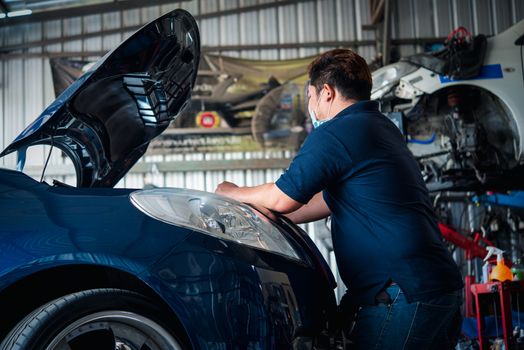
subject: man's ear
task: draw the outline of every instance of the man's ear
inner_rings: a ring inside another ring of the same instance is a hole
[[[336,91],[334,87],[326,83],[326,84],[323,85],[323,87],[325,91],[325,96],[327,101],[329,102],[336,98]]]

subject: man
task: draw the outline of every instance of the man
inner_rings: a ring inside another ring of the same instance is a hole
[[[370,71],[364,59],[350,50],[336,49],[320,55],[309,66],[308,106],[312,122],[315,127],[286,171],[276,182],[253,187],[239,187],[226,181],[217,186],[216,193],[287,215],[295,223],[314,221],[331,215],[333,244],[340,275],[349,289],[344,299],[359,308],[351,337],[356,349],[453,349],[459,335],[461,323],[460,313],[462,280],[457,267],[442,242],[429,196],[416,161],[408,149],[400,132],[390,120],[379,112],[377,102],[369,101],[372,84]]]

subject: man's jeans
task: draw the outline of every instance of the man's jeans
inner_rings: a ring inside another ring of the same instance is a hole
[[[408,303],[402,290],[396,285],[392,285],[385,289],[391,300],[371,306],[362,306],[357,313],[355,326],[349,338],[354,344],[354,349],[389,349],[393,350],[408,349],[424,350],[429,349],[454,349],[460,334],[462,319],[460,311],[462,300],[461,291],[447,293],[427,301]]]

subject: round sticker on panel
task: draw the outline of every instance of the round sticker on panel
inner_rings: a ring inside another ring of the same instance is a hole
[[[211,111],[205,111],[197,114],[196,118],[196,122],[197,126],[205,128],[215,128],[219,126],[220,124],[220,118],[217,112]]]

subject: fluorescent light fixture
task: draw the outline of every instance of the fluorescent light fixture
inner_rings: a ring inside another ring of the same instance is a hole
[[[28,9],[23,10],[9,12],[7,13],[7,17],[14,17],[30,15],[32,14],[32,10]]]
[[[4,13],[0,13],[0,19],[6,18],[6,14]]]
[[[47,1],[40,1],[35,3],[29,4],[27,5],[31,8],[34,9],[39,7],[43,7],[56,5],[72,3],[70,0],[51,0]]]

